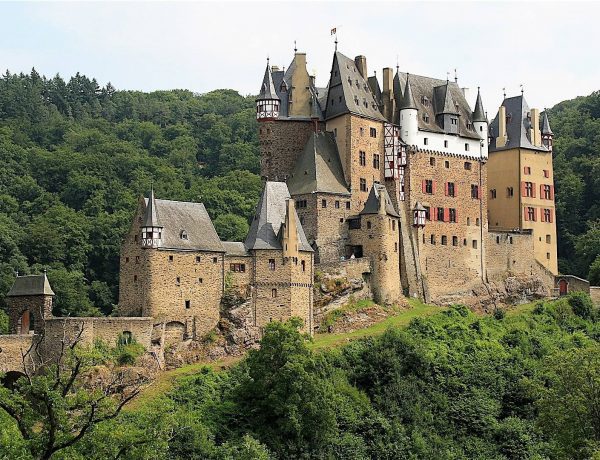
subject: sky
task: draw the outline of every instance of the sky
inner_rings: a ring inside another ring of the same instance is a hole
[[[0,69],[27,73],[33,67],[46,76],[60,75],[67,78],[78,72],[97,79],[101,85],[111,82],[117,89],[148,91],[181,88],[201,93],[222,88],[232,88],[245,95],[258,93],[268,55],[272,65],[288,66],[293,57],[295,40],[299,52],[307,52],[308,72],[316,75],[317,86],[326,86],[335,45],[330,29],[337,29],[338,50],[350,57],[366,55],[369,74],[382,75],[381,68],[399,66],[401,71],[443,79],[457,72],[459,86],[470,88],[469,102],[473,105],[477,87],[481,87],[484,106],[492,119],[502,101],[504,88],[508,96],[519,95],[522,86],[530,107],[544,108],[600,89],[600,41],[598,37],[600,3],[584,2],[296,2],[137,2],[0,2]]]

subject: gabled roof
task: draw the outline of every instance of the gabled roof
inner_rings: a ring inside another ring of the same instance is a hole
[[[461,88],[455,82],[416,75],[411,73],[410,76],[410,87],[412,91],[414,103],[419,111],[418,126],[420,130],[441,133],[446,132],[436,121],[436,110],[434,106],[434,88],[447,85],[447,89],[450,93],[451,99],[454,104],[454,113],[458,113],[458,134],[462,137],[473,139],[480,139],[479,134],[473,129],[468,129],[466,124],[472,121],[472,110],[465,97]],[[399,75],[399,80],[403,87],[406,83],[407,74],[401,72]],[[425,121],[423,115],[426,114],[429,116],[429,122]]]
[[[367,82],[359,72],[354,61],[341,53],[336,51],[334,54],[325,114],[327,120],[344,114],[349,113],[380,121],[385,121],[385,119],[379,110],[379,107]]]
[[[257,100],[275,99],[279,99],[275,89],[270,66],[267,62],[267,64],[260,91]]]
[[[156,206],[154,192],[152,187],[151,189],[149,198],[147,201],[146,208],[144,213],[143,222],[143,227],[161,227],[158,217]]]
[[[290,178],[288,179],[287,184],[292,195],[321,192],[349,195],[348,187],[345,181],[336,141],[331,132],[312,133],[308,140],[303,151],[299,157]]]
[[[281,227],[285,220],[286,210],[286,200],[291,198],[287,185],[283,182],[274,182],[266,181],[264,187],[262,194],[257,207],[255,215],[245,242],[245,246],[247,250],[252,250],[271,249],[282,250],[280,234]],[[308,242],[295,210],[293,217],[296,221],[297,234],[299,246],[299,250],[312,252],[313,250]]]
[[[370,192],[364,207],[360,213],[361,215],[370,214],[379,214],[379,199],[382,194],[385,201],[385,208],[387,214],[395,217],[399,217],[398,213],[397,213],[384,185],[378,184],[374,184]]]
[[[250,255],[247,251],[245,246],[243,242],[235,242],[223,241],[222,244],[225,250],[226,256],[248,256]]]
[[[456,106],[452,97],[452,93],[449,88],[449,82],[447,81],[445,85],[441,85],[434,88],[434,103],[436,115],[441,114],[458,114]]]
[[[10,290],[6,295],[8,297],[27,296],[44,295],[55,296],[55,294],[51,288],[46,273],[39,275],[35,275],[17,276]]]
[[[222,244],[204,205],[200,203],[154,199],[156,213],[160,216],[160,223],[163,228],[162,233],[162,249],[196,250],[220,252],[225,252]],[[148,208],[148,199],[145,199],[146,210]]]
[[[540,130],[541,128],[541,133],[544,134],[553,135],[553,133],[550,127],[549,120],[548,121],[547,111],[545,110],[542,115],[542,120]]]
[[[480,93],[480,89],[478,87],[478,92],[476,101],[475,108],[472,115],[473,119],[473,122],[487,122],[488,121],[484,110]]]
[[[529,116],[530,109],[523,95],[513,97],[505,98],[501,105],[505,107],[506,113],[506,120],[507,142],[505,146],[501,147],[496,147],[496,139],[499,133],[499,126],[498,113],[490,125],[490,131],[491,141],[489,145],[489,152],[498,151],[516,148],[522,148],[540,151],[549,151],[545,146],[536,146],[532,144],[530,137],[531,121]]]

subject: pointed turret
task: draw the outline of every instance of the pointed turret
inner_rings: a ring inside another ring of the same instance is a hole
[[[478,92],[476,101],[475,108],[472,115],[473,117],[473,122],[483,122],[487,123],[487,118],[484,110],[480,93],[480,89],[478,86]]]
[[[418,145],[418,110],[413,95],[410,83],[410,77],[407,72],[405,88],[399,103],[399,116],[400,134],[402,141],[409,145]]]
[[[271,120],[279,117],[280,99],[276,93],[268,58],[267,60],[267,64],[261,88],[258,96],[256,100],[257,116],[256,114],[257,120]]]
[[[554,135],[550,127],[550,126],[547,114],[547,110],[544,110],[541,125],[541,137],[542,145],[546,147],[551,152],[553,148],[553,137]]]
[[[409,109],[418,109],[415,102],[410,84],[409,75],[407,72],[406,83],[405,88],[400,101],[399,108],[400,110]]]
[[[142,222],[141,233],[142,247],[147,248],[154,248],[162,246],[162,239],[163,227],[160,223],[153,188],[151,188],[150,194],[146,206]]]

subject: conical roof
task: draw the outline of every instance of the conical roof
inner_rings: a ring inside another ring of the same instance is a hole
[[[399,106],[399,110],[408,109],[417,109],[414,99],[411,87],[410,85],[409,74],[407,74],[405,87]]]
[[[279,100],[273,82],[270,66],[268,62],[267,64],[262,84],[257,100],[270,100],[274,99]]]
[[[543,113],[541,131],[542,134],[550,135],[554,135],[550,127],[549,121],[548,119],[547,112],[546,109]]]
[[[158,217],[158,213],[153,188],[151,188],[150,196],[149,197],[144,214],[143,221],[143,227],[162,227],[159,223]]]
[[[394,77],[393,82],[393,92],[395,101],[397,106],[400,106],[401,101],[403,92],[402,91],[400,79],[399,72],[397,71]]]
[[[480,93],[480,89],[478,87],[478,92],[474,111],[473,112],[473,122],[486,122],[488,121],[485,114]]]
[[[379,214],[380,199],[384,199],[386,214],[396,217],[400,217],[399,216],[394,207],[394,206],[385,186],[380,184],[374,184],[370,192],[364,207],[360,213],[361,215],[370,214]]]

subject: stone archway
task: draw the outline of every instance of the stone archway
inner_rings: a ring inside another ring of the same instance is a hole
[[[165,347],[177,344],[183,341],[184,336],[185,332],[185,326],[182,322],[176,321],[171,321],[166,324],[165,328],[164,343]]]

